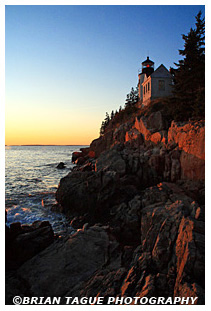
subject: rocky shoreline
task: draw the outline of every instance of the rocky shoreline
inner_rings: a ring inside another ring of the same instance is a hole
[[[61,297],[63,302],[65,297],[104,297],[104,303],[110,297],[197,297],[195,304],[204,304],[204,282],[205,277],[204,264],[205,259],[204,242],[205,217],[204,204],[204,121],[169,122],[159,110],[147,116],[140,115],[129,121],[109,129],[104,135],[91,143],[90,148],[84,148],[78,153],[74,153],[72,159],[77,165],[67,176],[61,179],[56,193],[57,205],[53,207],[56,211],[64,213],[69,217],[71,226],[77,230],[74,234],[63,237],[54,237],[49,223],[37,223],[28,228],[18,225],[6,229],[6,252],[8,261],[6,276],[6,303],[11,304],[14,295],[26,296]],[[23,255],[21,247],[29,250],[29,254]],[[27,248],[27,240],[32,246]],[[14,267],[14,261],[19,263]]]

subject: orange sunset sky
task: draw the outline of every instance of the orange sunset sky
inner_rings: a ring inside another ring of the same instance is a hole
[[[132,87],[136,87],[138,80],[138,70],[148,54],[155,63],[155,69],[162,63],[168,68],[180,59],[178,49],[183,47],[182,33],[187,33],[195,23],[195,15],[204,7],[195,5],[187,6],[131,5],[95,6],[85,5],[81,6],[39,5],[7,5],[5,19],[5,52],[6,114],[5,119],[6,131],[5,145],[48,144],[89,145],[91,141],[99,136],[99,130],[106,113],[124,106],[125,100]],[[153,23],[148,22],[153,19]]]

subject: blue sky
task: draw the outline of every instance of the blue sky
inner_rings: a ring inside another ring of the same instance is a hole
[[[204,6],[173,6],[158,6],[152,5],[128,6],[20,6],[14,6],[8,5],[6,9],[6,23],[5,27],[6,47],[5,53],[6,79],[6,144],[37,144],[41,143],[70,144],[88,144],[98,136],[101,122],[104,118],[106,111],[116,110],[120,105],[124,106],[125,99],[131,88],[136,86],[138,81],[138,70],[142,61],[149,55],[157,67],[162,63],[168,68],[180,59],[178,49],[183,49],[182,33],[186,34],[195,23],[195,17],[201,8],[204,17]]]

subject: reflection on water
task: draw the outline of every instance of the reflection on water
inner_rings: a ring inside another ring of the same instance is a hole
[[[5,182],[6,207],[8,216],[7,217],[8,224],[17,221],[30,224],[36,220],[49,220],[52,225],[55,232],[59,232],[67,227],[68,223],[64,215],[56,213],[50,211],[50,207],[55,203],[55,192],[61,178],[67,174],[73,166],[71,160],[72,152],[79,150],[82,146],[5,146],[6,161]],[[60,170],[56,168],[59,162],[64,162],[66,166],[65,169]]]

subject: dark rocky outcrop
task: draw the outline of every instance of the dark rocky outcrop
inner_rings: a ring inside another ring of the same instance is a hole
[[[10,224],[10,227],[6,226],[5,237],[5,241],[6,247],[5,251],[6,255],[6,269],[12,269],[16,268],[51,244],[54,240],[54,234],[51,226],[48,221],[36,221],[31,225],[22,225],[19,222]]]
[[[90,148],[96,155],[95,166],[91,172],[85,173],[78,168],[76,173],[71,173],[61,181],[57,191],[56,197],[64,212],[75,217],[73,222],[77,227],[87,223],[91,225],[98,222],[108,226],[113,239],[119,243],[121,261],[116,262],[111,260],[107,266],[100,269],[86,282],[69,291],[69,295],[92,295],[109,296],[165,296],[188,296],[198,297],[197,304],[204,304],[204,121],[193,121],[181,123],[170,122],[158,111],[147,117],[137,117],[134,123],[122,124],[117,128],[111,129],[103,136],[91,143]]]
[[[57,165],[57,169],[64,169],[65,168],[65,164],[62,162],[61,162]]]
[[[96,226],[79,231],[64,241],[56,241],[44,251],[42,252],[41,256],[37,256],[26,263],[16,272],[29,283],[30,289],[35,296],[65,296],[70,289],[75,287],[82,282],[86,281],[94,273],[106,263],[108,255],[109,238],[104,228]],[[32,269],[36,265],[36,270]]]
[[[83,153],[81,152],[73,152],[72,155],[72,162],[75,163],[75,162],[78,158],[83,157]]]
[[[17,294],[32,296],[90,297],[103,296],[105,304],[108,297],[197,297],[195,304],[204,304],[205,273],[204,268],[204,224],[205,220],[204,203],[204,121],[192,121],[184,123],[168,122],[160,111],[150,113],[149,117],[138,115],[133,122],[131,120],[108,130],[104,135],[91,143],[90,148],[81,149],[79,153],[74,153],[72,159],[77,164],[70,173],[61,180],[56,193],[57,210],[64,213],[69,217],[71,224],[77,231],[74,235],[55,240],[46,248],[25,262],[16,269],[15,275],[9,277],[10,298],[14,292],[14,288],[19,287]],[[20,236],[24,244],[23,226],[18,224],[11,226],[9,235],[17,244]],[[36,233],[31,232],[35,239],[36,246]],[[40,227],[34,231],[44,229]]]
[[[134,149],[136,149],[135,153],[140,152],[140,145],[146,151],[148,151],[147,155],[156,154],[157,162],[159,152],[162,157],[166,167],[163,173],[163,179],[167,179],[173,181],[181,179],[192,180],[204,180],[205,176],[205,134],[204,121],[176,122],[172,121],[169,127],[169,121],[165,119],[161,112],[157,111],[158,112],[151,113],[148,118],[141,116],[136,117],[134,123],[129,122],[124,124],[119,125],[119,127],[112,129],[103,136],[95,140],[91,143],[90,148],[96,155],[97,159],[103,152],[110,149],[117,144],[123,144],[131,149],[132,153],[134,153]]]
[[[69,216],[78,216],[89,213],[89,222],[106,221],[110,216],[110,208],[114,205],[129,201],[137,192],[137,188],[139,184],[138,179],[132,176],[126,176],[122,177],[115,171],[107,170],[109,171],[89,172],[85,172],[77,171],[70,173],[60,181],[60,186],[57,191],[56,197],[60,205],[58,208]]]
[[[112,208],[111,213],[112,217],[106,225],[95,225],[90,227],[87,223],[72,236],[55,241],[38,255],[30,259],[19,268],[16,273],[16,280],[22,280],[23,292],[28,290],[31,296],[91,297],[103,296],[105,300],[110,296],[115,297],[125,296],[132,297],[163,297],[186,296],[198,297],[197,303],[204,304],[204,207],[197,204],[191,197],[187,196],[183,189],[172,183],[161,183],[155,186],[147,188],[134,197],[127,203],[122,203]],[[27,289],[23,287],[27,283]]]

